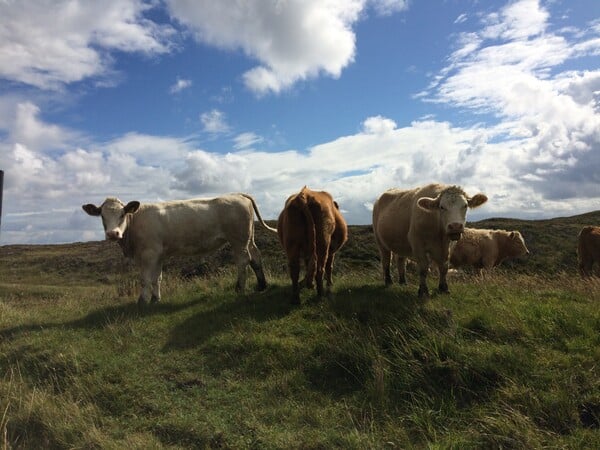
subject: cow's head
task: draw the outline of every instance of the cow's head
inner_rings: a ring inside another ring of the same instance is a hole
[[[528,255],[530,253],[525,243],[524,239],[519,231],[511,231],[508,236],[510,245],[509,252],[512,256],[518,257]]]
[[[464,230],[467,209],[478,207],[487,201],[487,197],[483,194],[479,193],[470,198],[459,186],[452,186],[445,189],[435,198],[423,197],[419,198],[417,202],[418,206],[426,210],[439,212],[441,224],[447,236],[452,240],[459,240]]]
[[[105,236],[107,240],[117,240],[122,239],[127,227],[127,215],[135,213],[140,206],[140,202],[136,201],[132,201],[125,205],[118,198],[107,198],[102,205],[98,207],[92,204],[87,204],[82,206],[83,210],[91,216],[101,216],[105,232]]]

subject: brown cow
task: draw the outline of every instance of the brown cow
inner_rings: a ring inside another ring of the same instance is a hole
[[[436,184],[431,184],[410,190],[391,189],[383,193],[373,205],[373,229],[381,257],[384,281],[386,285],[391,284],[390,267],[391,256],[395,253],[398,269],[399,283],[406,284],[405,269],[407,257],[411,257],[419,264],[420,283],[418,292],[419,298],[427,298],[429,294],[426,282],[430,261],[434,262],[440,270],[438,287],[440,292],[448,292],[446,277],[448,269],[448,261],[450,240],[459,240],[464,230],[467,208],[475,208],[486,202],[488,197],[480,193],[470,198],[461,187]]]
[[[280,241],[287,255],[293,293],[292,302],[296,304],[300,302],[300,293],[299,278],[301,259],[305,260],[306,270],[305,280],[307,288],[311,288],[316,277],[317,294],[320,298],[323,294],[323,271],[327,284],[327,293],[329,293],[332,285],[332,269],[335,252],[340,249],[347,239],[347,225],[331,195],[323,191],[318,192],[310,190],[305,185],[300,192],[291,196],[287,199],[283,210],[279,215],[277,228]]]
[[[580,232],[578,236],[578,245],[577,249],[578,257],[578,267],[582,277],[588,277],[592,275],[592,269],[595,262],[600,264],[600,227],[596,226],[585,226]]]
[[[474,267],[479,270],[484,268],[488,270],[499,265],[503,261],[509,258],[515,258],[529,254],[524,239],[519,231],[511,231],[465,228],[462,237],[451,247],[450,260],[450,266],[457,267],[469,265]]]

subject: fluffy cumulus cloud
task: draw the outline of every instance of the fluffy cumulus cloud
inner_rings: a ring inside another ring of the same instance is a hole
[[[464,108],[477,114],[492,114],[498,117],[498,125],[490,130],[491,136],[503,142],[488,145],[489,149],[502,149],[506,166],[524,191],[535,192],[538,197],[531,205],[539,205],[543,200],[557,202],[583,195],[598,197],[597,186],[600,169],[600,118],[598,104],[599,71],[560,71],[564,62],[586,56],[597,55],[600,51],[600,33],[592,28],[585,32],[577,33],[578,41],[571,41],[568,36],[549,30],[549,13],[537,0],[522,0],[510,3],[501,10],[484,17],[482,29],[475,33],[465,33],[458,38],[458,47],[450,57],[450,64],[438,74],[425,96],[431,100]],[[484,158],[481,163],[497,166],[497,160]]]
[[[44,89],[59,89],[66,84],[92,77],[106,75],[110,70],[111,60],[107,51],[142,52],[148,54],[161,54],[170,50],[169,40],[175,30],[170,25],[160,25],[145,18],[144,13],[152,6],[141,0],[108,0],[101,2],[93,2],[82,0],[34,0],[25,2],[17,1],[0,1],[0,77]]]
[[[241,49],[250,57],[259,61],[258,65],[243,74],[244,82],[248,88],[259,95],[281,92],[299,81],[323,74],[336,78],[354,58],[356,37],[352,27],[370,3],[379,14],[387,15],[406,9],[408,2],[401,0],[295,0],[278,1],[250,0],[243,2],[228,0],[221,1],[203,0],[166,0],[171,14],[187,27],[193,30],[198,41],[226,49]]]

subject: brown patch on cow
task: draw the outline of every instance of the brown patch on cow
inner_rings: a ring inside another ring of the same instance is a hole
[[[328,293],[332,285],[332,270],[335,252],[340,249],[347,239],[347,226],[337,204],[329,193],[324,191],[312,191],[305,186],[300,192],[289,197],[286,201],[284,208],[279,216],[277,229],[280,241],[286,253],[292,285],[294,303],[299,303],[300,299],[299,294],[300,288],[299,275],[302,260],[306,269],[305,283],[306,287],[311,288],[316,280],[317,294],[320,298],[323,294],[323,274],[326,280]]]

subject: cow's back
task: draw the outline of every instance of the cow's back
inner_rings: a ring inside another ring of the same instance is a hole
[[[247,241],[252,229],[252,209],[251,202],[244,197],[233,194],[210,199],[196,199],[148,204],[143,204],[133,217],[130,226],[133,239],[137,248],[143,248],[147,246],[161,246],[165,255],[177,253],[204,253],[214,251],[228,241]]]
[[[308,224],[307,218],[302,203],[302,199],[298,198],[299,194],[294,194],[287,199],[285,205],[278,218],[278,224],[277,228],[280,241],[285,250],[289,250],[291,246],[299,246],[305,251],[307,246]]]

